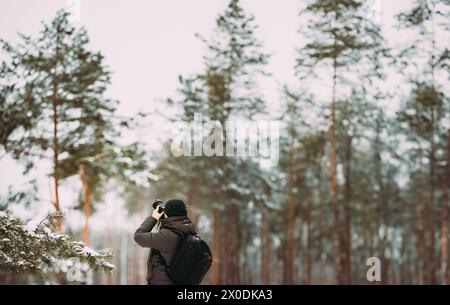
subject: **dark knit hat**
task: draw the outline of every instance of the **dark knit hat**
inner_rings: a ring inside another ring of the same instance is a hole
[[[164,210],[168,217],[175,216],[187,216],[187,210],[186,205],[182,200],[178,199],[169,199],[165,204]]]

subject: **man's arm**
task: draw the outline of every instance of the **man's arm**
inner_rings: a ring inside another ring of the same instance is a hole
[[[142,247],[148,247],[152,248],[153,246],[154,241],[153,240],[153,235],[156,233],[151,233],[152,229],[156,225],[157,221],[154,217],[150,216],[148,216],[136,231],[134,234],[134,238],[135,242],[139,244]]]
[[[159,214],[156,209],[151,216],[146,218],[139,228],[135,231],[134,238],[135,242],[141,246],[141,247],[152,248],[159,250],[163,250],[166,245],[166,238],[167,238],[163,232],[152,233],[151,231],[157,222],[163,213]]]

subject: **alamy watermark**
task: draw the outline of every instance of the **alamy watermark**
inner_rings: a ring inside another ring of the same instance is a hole
[[[279,121],[226,121],[223,127],[219,121],[203,121],[202,113],[195,113],[193,122],[175,122],[177,134],[172,141],[171,146],[171,152],[175,157],[186,156],[203,156],[210,157],[215,156],[238,157],[247,157],[257,159],[263,167],[272,167],[277,165],[279,160],[279,130],[280,126]]]
[[[375,257],[371,257],[367,259],[366,264],[366,265],[370,267],[367,271],[366,276],[367,280],[370,282],[380,282],[381,280],[381,262],[379,258]]]

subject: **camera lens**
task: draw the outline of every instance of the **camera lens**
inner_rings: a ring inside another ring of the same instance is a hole
[[[156,199],[152,204],[153,209],[155,209],[162,204],[163,204],[163,201],[159,199]]]
[[[158,207],[158,212],[161,213],[164,211],[165,204],[164,206],[164,204],[160,204]]]

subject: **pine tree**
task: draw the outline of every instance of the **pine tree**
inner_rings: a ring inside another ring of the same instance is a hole
[[[399,14],[398,18],[400,27],[415,31],[414,39],[400,52],[399,67],[411,86],[411,100],[404,105],[400,119],[409,121],[409,124],[417,124],[413,130],[426,142],[428,147],[423,150],[428,160],[428,196],[427,200],[428,226],[427,230],[429,242],[428,250],[429,270],[428,268],[429,283],[437,283],[436,240],[436,194],[439,186],[445,194],[448,188],[444,182],[437,186],[438,177],[444,177],[441,172],[446,170],[438,167],[439,161],[436,152],[441,148],[445,148],[447,131],[442,124],[446,108],[445,101],[449,98],[444,93],[444,89],[448,84],[440,75],[449,71],[448,64],[450,58],[447,46],[440,44],[439,32],[445,32],[449,28],[448,17],[450,13],[450,5],[447,1],[431,0],[415,0],[410,10]],[[441,273],[442,283],[448,283],[448,269],[447,265],[448,249],[448,219],[444,217],[441,227]],[[444,215],[448,209],[448,200],[444,198],[441,209]],[[415,111],[412,109],[423,111],[423,114],[409,114],[404,112]],[[439,180],[445,182],[445,178]],[[420,120],[418,116],[423,116]]]
[[[307,2],[301,14],[309,17],[307,29],[301,30],[306,39],[306,43],[299,48],[296,69],[299,79],[304,83],[314,82],[318,77],[326,77],[330,79],[331,97],[326,106],[328,108],[330,181],[331,199],[333,214],[333,233],[334,263],[336,283],[351,283],[351,247],[350,243],[351,233],[350,205],[346,206],[344,210],[344,223],[345,231],[341,232],[341,221],[339,202],[339,187],[337,174],[338,160],[338,138],[339,106],[340,102],[349,98],[350,89],[356,86],[358,92],[369,84],[371,78],[380,78],[379,70],[380,58],[385,52],[382,48],[383,39],[380,34],[379,25],[368,18],[368,5],[365,1],[351,0],[312,0]],[[345,244],[340,240],[343,233]],[[366,82],[361,82],[361,78],[367,78]],[[341,251],[345,253],[341,257]]]
[[[37,38],[21,35],[21,43],[15,46],[3,41],[3,49],[10,57],[5,69],[10,80],[15,82],[14,94],[3,97],[5,104],[14,106],[15,111],[26,107],[28,120],[12,133],[8,134],[8,144],[4,146],[18,159],[25,160],[30,167],[35,157],[52,159],[52,175],[54,182],[54,205],[56,210],[60,212],[59,186],[61,179],[78,173],[79,167],[69,173],[65,158],[74,158],[74,152],[92,144],[85,142],[90,135],[110,129],[110,121],[108,117],[115,111],[116,102],[105,98],[104,94],[111,75],[103,62],[103,55],[88,50],[88,36],[84,29],[77,30],[68,22],[68,13],[60,11],[50,24],[44,24]],[[16,117],[9,117],[13,122]],[[57,228],[62,229],[59,222]]]
[[[82,188],[80,200],[85,218],[83,233],[83,239],[86,244],[90,244],[88,220],[93,210],[92,200],[97,201],[101,199],[103,185],[112,177],[134,182],[132,177],[146,169],[145,155],[137,142],[126,146],[118,145],[116,140],[124,129],[129,129],[132,119],[119,117],[115,113],[118,102],[106,98],[104,93],[110,81],[110,73],[104,62],[102,54],[88,51],[89,40],[85,29],[76,29],[70,24],[68,13],[60,11],[52,22],[44,27],[37,39],[21,35],[22,43],[15,47],[3,41],[3,48],[10,57],[9,63],[3,63],[2,74],[6,80],[2,87],[2,117],[9,128],[3,129],[2,144],[14,157],[27,163],[29,169],[37,157],[52,159],[56,210],[60,211],[59,192],[59,181],[79,174]],[[61,229],[58,222],[57,229]]]
[[[430,245],[428,256],[430,265],[428,274],[430,283],[435,283],[436,279],[435,244],[435,207],[434,205],[436,177],[435,170],[435,156],[436,144],[434,141],[437,123],[443,120],[444,96],[442,92],[438,92],[435,87],[425,83],[418,83],[414,87],[410,97],[403,105],[398,114],[398,119],[408,131],[407,134],[409,140],[415,142],[420,153],[419,158],[427,157],[429,161],[429,171],[428,175],[430,190],[427,207],[428,211],[428,233]]]
[[[216,20],[216,28],[212,36],[208,39],[200,37],[206,44],[209,52],[204,58],[205,71],[188,78],[180,77],[180,100],[176,102],[182,109],[181,120],[188,121],[193,119],[195,113],[201,113],[204,120],[217,121],[224,127],[227,120],[234,118],[251,118],[264,112],[265,106],[256,84],[259,75],[264,76],[263,66],[267,63],[268,56],[261,51],[261,43],[254,38],[255,32],[254,17],[245,13],[238,0],[231,0],[224,13],[220,14]],[[179,157],[178,161],[165,161],[166,167],[158,169],[161,174],[171,173],[173,179],[165,175],[161,182],[181,179],[186,182],[180,189],[195,204],[195,208],[200,208],[200,200],[211,210],[212,222],[212,249],[215,259],[212,268],[212,283],[232,283],[237,284],[241,281],[239,269],[241,256],[243,252],[239,236],[239,228],[241,220],[240,208],[250,200],[244,186],[257,172],[258,164],[238,158],[216,157],[203,158]],[[221,246],[224,240],[230,241],[226,247]],[[243,168],[252,168],[251,173],[246,173]],[[226,143],[228,135],[222,140]],[[258,177],[255,181],[263,181]],[[249,178],[244,179],[242,175]]]

